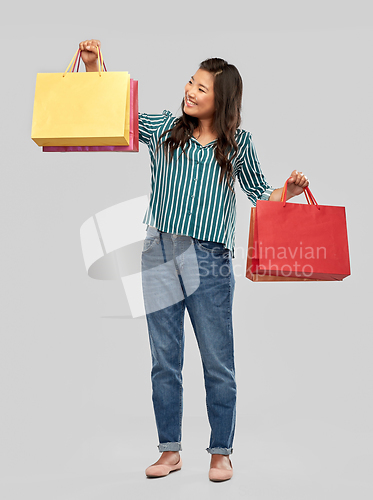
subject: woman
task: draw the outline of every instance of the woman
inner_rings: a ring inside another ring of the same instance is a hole
[[[235,202],[234,183],[237,178],[243,190],[255,205],[257,199],[280,201],[282,188],[273,189],[265,180],[249,133],[239,129],[241,118],[242,80],[236,68],[221,59],[214,58],[204,61],[185,86],[181,118],[176,118],[166,111],[161,115],[139,114],[139,140],[147,145],[150,153],[152,177],[150,202],[144,221],[148,226],[142,256],[143,287],[152,359],[152,377],[153,399],[161,456],[157,462],[146,469],[147,477],[161,477],[181,468],[182,371],[184,344],[184,314],[187,307],[200,350],[204,373],[207,411],[211,429],[210,446],[206,449],[211,455],[209,478],[213,481],[222,481],[232,478],[233,470],[229,456],[232,452],[236,410],[236,390],[233,345],[232,318],[232,305],[235,280],[232,267],[235,225]],[[98,71],[97,52],[98,40],[87,40],[80,43],[81,55],[88,71]],[[288,182],[287,199],[300,194],[308,184],[307,176],[294,170]]]

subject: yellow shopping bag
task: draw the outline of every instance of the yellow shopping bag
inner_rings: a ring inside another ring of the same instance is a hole
[[[74,62],[79,54],[78,50],[64,73],[38,73],[36,83],[31,137],[38,146],[129,146],[130,113],[130,76],[128,72],[104,72],[102,54],[98,48],[99,71],[82,73],[72,71]]]

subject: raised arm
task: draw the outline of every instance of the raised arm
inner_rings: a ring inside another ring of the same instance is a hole
[[[92,40],[87,40],[80,43],[79,47],[81,51],[81,57],[85,65],[87,72],[93,72],[99,70],[98,66],[98,62],[97,47],[101,48],[101,43],[99,40],[91,39]]]

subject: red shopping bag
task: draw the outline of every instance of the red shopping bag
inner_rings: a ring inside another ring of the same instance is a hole
[[[253,281],[340,281],[350,274],[350,267],[345,208],[341,207],[318,205],[309,188],[304,189],[308,204],[286,203],[285,196],[287,185],[286,181],[280,202],[258,201],[256,208],[252,208],[249,235],[249,245],[247,259],[246,277]]]
[[[42,148],[43,152],[79,152],[102,151],[136,152],[139,152],[139,131],[138,108],[138,81],[136,80],[130,79],[130,121],[129,142],[129,146],[45,146]],[[72,70],[74,72],[77,61],[77,71],[79,71],[80,59],[80,50],[75,61]],[[104,68],[107,72],[105,64],[103,61]]]

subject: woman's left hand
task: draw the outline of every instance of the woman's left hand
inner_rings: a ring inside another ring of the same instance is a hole
[[[294,170],[288,180],[287,193],[287,200],[302,193],[304,189],[309,185],[309,182],[307,176],[301,172]]]

